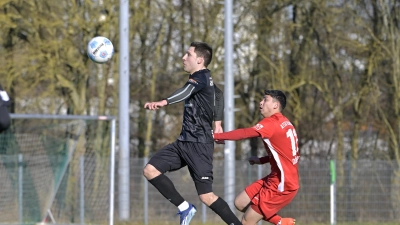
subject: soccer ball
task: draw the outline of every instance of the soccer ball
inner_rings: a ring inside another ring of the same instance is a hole
[[[87,53],[90,59],[95,62],[98,63],[105,63],[109,61],[112,57],[114,53],[114,48],[112,42],[108,39],[104,37],[100,36],[97,36],[92,39],[88,42],[87,49]]]

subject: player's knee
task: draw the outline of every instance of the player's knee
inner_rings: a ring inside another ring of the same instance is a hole
[[[208,194],[203,194],[199,195],[199,197],[200,201],[207,205],[211,205],[210,204],[206,204],[210,202],[210,193],[206,193]]]
[[[234,204],[237,210],[241,211],[242,213],[243,208],[240,204],[237,199],[235,199]]]
[[[150,180],[159,175],[160,173],[155,167],[150,164],[148,164],[144,167],[143,171],[143,175],[148,179],[146,180]]]
[[[202,202],[208,206],[209,206],[218,199],[218,196],[217,196],[212,192],[208,193],[199,195],[199,198],[201,201]]]
[[[242,204],[244,203],[237,198],[235,198],[234,204],[237,210],[238,210],[242,212],[244,212],[246,209],[248,205]]]

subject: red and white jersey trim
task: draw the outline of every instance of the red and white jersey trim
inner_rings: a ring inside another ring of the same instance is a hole
[[[272,154],[274,159],[275,159],[277,165],[281,172],[281,181],[278,186],[278,191],[282,192],[284,191],[285,175],[279,156],[277,152],[273,147],[269,139],[263,139],[264,141],[268,146]]]

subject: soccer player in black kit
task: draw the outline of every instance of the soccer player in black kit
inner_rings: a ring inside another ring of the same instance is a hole
[[[155,102],[148,102],[143,107],[150,110],[156,110],[164,106],[184,101],[184,111],[182,127],[180,135],[176,141],[165,146],[152,157],[144,168],[143,173],[147,180],[167,199],[177,207],[181,225],[188,225],[196,212],[195,206],[189,203],[179,194],[171,180],[163,174],[169,171],[174,171],[187,166],[195,185],[200,200],[221,217],[223,221],[230,225],[242,224],[223,199],[215,195],[212,190],[213,174],[213,154],[214,148],[213,129],[212,127],[213,121],[215,126],[214,132],[219,133],[224,132],[221,125],[223,113],[223,96],[222,91],[217,88],[213,82],[210,71],[207,68],[212,58],[212,49],[208,44],[201,42],[192,42],[189,48],[182,58],[184,70],[190,74],[188,79],[182,88],[178,89],[165,99]]]

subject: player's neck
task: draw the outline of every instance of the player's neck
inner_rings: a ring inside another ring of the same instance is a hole
[[[271,112],[267,115],[264,116],[264,118],[267,118],[277,114],[280,114],[282,112],[278,111],[275,111]]]
[[[207,69],[207,68],[203,66],[204,67],[199,68],[191,73],[190,72],[191,75],[199,71]]]

